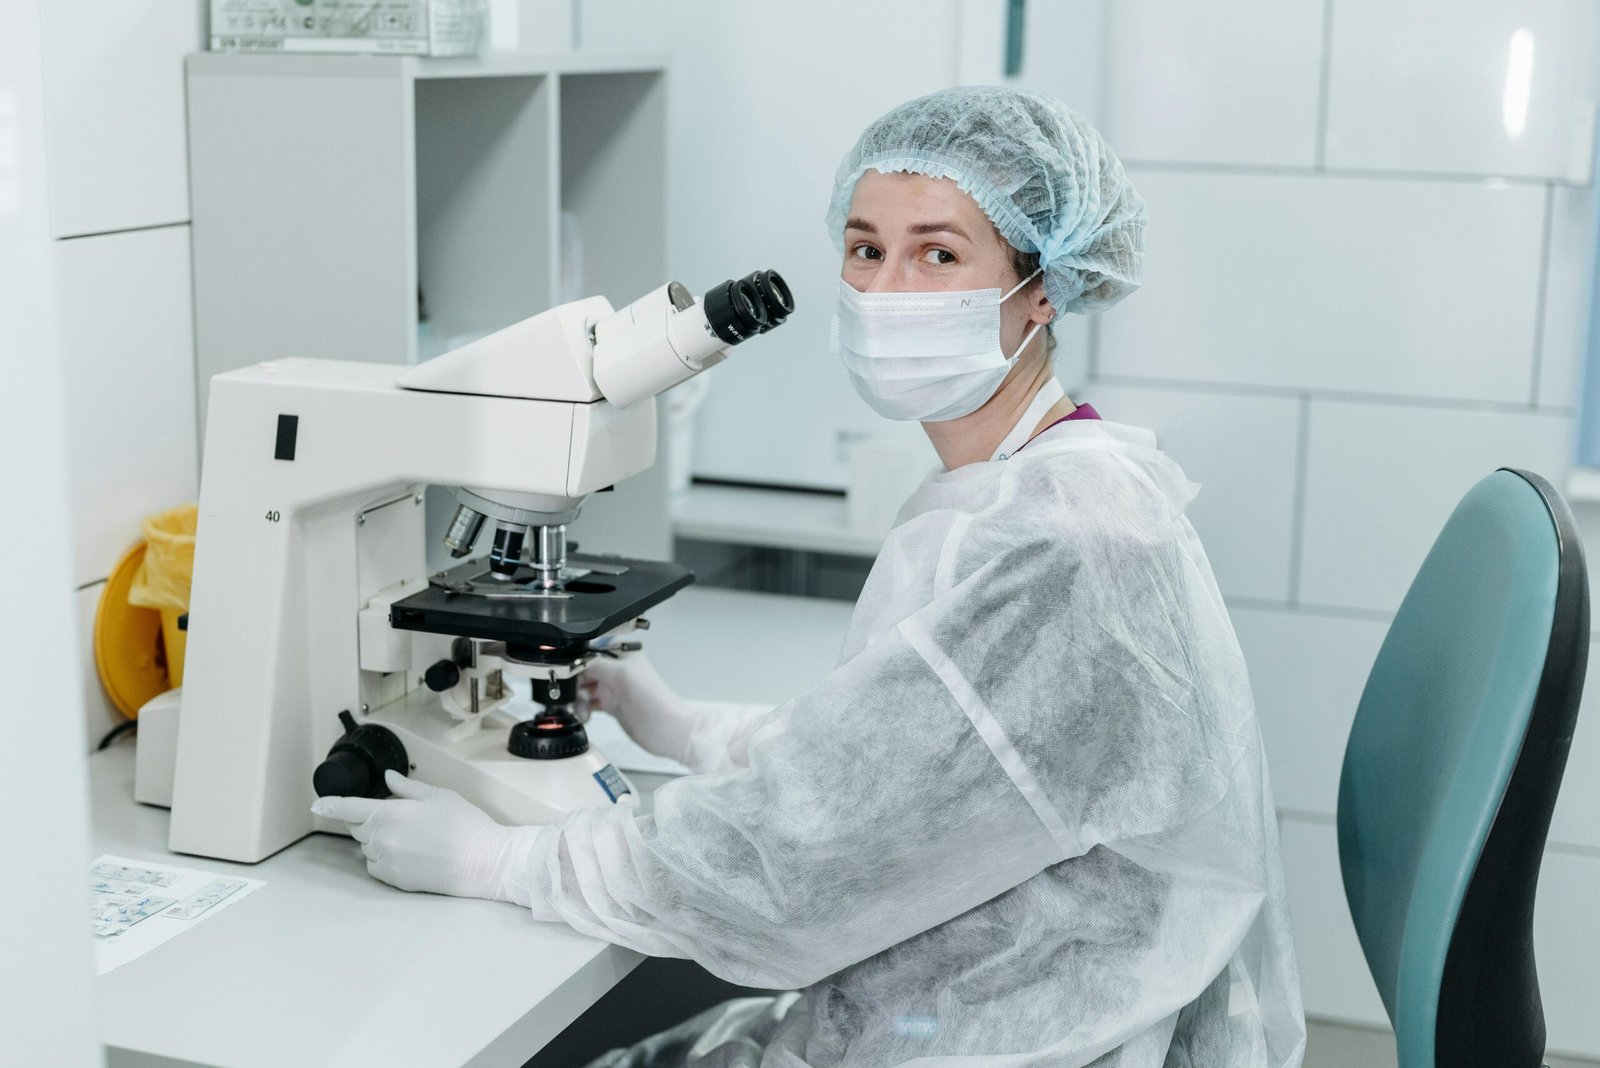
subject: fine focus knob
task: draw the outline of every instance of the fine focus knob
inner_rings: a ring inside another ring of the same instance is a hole
[[[459,683],[461,676],[460,668],[453,660],[446,659],[437,662],[429,667],[424,674],[424,683],[431,690],[435,692],[442,692],[451,689]]]
[[[584,753],[588,750],[587,736],[584,726],[569,714],[545,713],[532,719],[517,723],[509,733],[507,748],[512,755],[528,759],[559,759]]]
[[[357,725],[347,710],[339,714],[347,732],[331,749],[328,756],[313,772],[313,787],[318,796],[343,796],[385,798],[391,795],[384,777],[385,771],[392,769],[404,775],[409,768],[407,753],[399,738],[386,728],[376,724]]]

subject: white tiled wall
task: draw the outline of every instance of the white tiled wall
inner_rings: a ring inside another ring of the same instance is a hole
[[[1587,339],[1592,268],[1597,233],[1595,225],[1596,187],[1556,186],[1552,187],[1544,274],[1545,280],[1544,314],[1541,325],[1534,395],[1530,398],[1539,406],[1570,409],[1576,406],[1581,384],[1581,362]]]
[[[40,6],[44,17],[44,75],[53,233],[60,237],[187,221],[189,216],[182,56],[200,47],[201,4],[168,0],[122,0],[110,4],[89,0],[53,0]]]
[[[124,720],[121,713],[113,706],[100,681],[93,653],[93,629],[100,599],[105,587],[105,582],[94,582],[74,592],[74,600],[80,655],[78,659],[83,700],[85,724],[85,738],[90,746],[97,745],[107,732]]]
[[[75,576],[79,584],[101,579],[128,547],[140,539],[140,518],[151,512],[193,500],[198,490],[192,316],[188,227],[170,226],[55,242],[68,402],[74,432],[69,446],[76,545]]]
[[[1205,545],[1224,595],[1280,601],[1288,598],[1292,566],[1290,554],[1297,473],[1296,443],[1304,407],[1299,399],[1208,391],[1136,388],[1099,381],[1073,397],[1090,403],[1108,419],[1156,429],[1159,446],[1180,458],[1185,475],[1202,486],[1188,513]],[[1289,448],[1259,449],[1262,441],[1291,444]]]
[[[1588,0],[1409,0],[1334,0],[1332,5],[1326,157],[1329,166],[1497,176],[1584,177],[1591,157],[1596,60],[1600,53],[1600,7]]]
[[[1254,608],[1235,605],[1229,610],[1249,668],[1260,726],[1268,758],[1274,796],[1280,810],[1330,816],[1335,812],[1344,748],[1366,680],[1388,628],[1387,620],[1310,613],[1286,608]]]
[[[1600,685],[1590,685],[1584,696],[1563,782],[1563,786],[1553,817],[1549,835],[1550,842],[1587,849],[1600,863]],[[1591,682],[1600,672],[1600,642],[1590,645],[1589,661]],[[1597,973],[1595,992],[1600,995],[1600,973]]]
[[[1561,486],[1570,463],[1572,417],[1562,413],[1494,411],[1316,400],[1311,406],[1304,493],[1305,519],[1299,594],[1302,602],[1392,612],[1397,608],[1430,546],[1461,496],[1478,480],[1500,466],[1528,469]]]
[[[1344,897],[1336,828],[1331,821],[1284,818],[1280,823],[1280,835],[1302,974],[1302,991],[1309,1014],[1369,1026],[1388,1027],[1388,1019],[1364,959]],[[1600,928],[1593,920],[1594,903],[1600,900],[1600,857],[1551,850],[1545,856],[1535,907],[1535,949],[1547,1029],[1548,1053],[1592,1058],[1600,1047],[1600,1019],[1593,1011],[1600,993],[1593,962],[1600,957]]]
[[[1369,672],[1388,629],[1388,620],[1283,608],[1255,608],[1234,604],[1230,613],[1249,667],[1259,721],[1268,757],[1276,802],[1282,812],[1331,816],[1335,811],[1345,743]],[[1548,839],[1552,844],[1600,853],[1600,691],[1592,686],[1585,697]],[[1600,647],[1591,645],[1590,662],[1600,664]]]
[[[1597,196],[1587,181],[1592,102],[1600,93],[1600,8],[1586,1],[1305,0],[1184,5],[1174,0],[1116,0],[1109,14],[1105,108],[1108,139],[1150,205],[1145,289],[1102,317],[1085,395],[1108,418],[1147,423],[1203,488],[1192,513],[1223,587],[1250,668],[1278,806],[1309,1014],[1385,1024],[1344,906],[1333,823],[1344,744],[1369,668],[1416,569],[1462,493],[1498,466],[1528,467],[1563,487],[1570,462],[1573,408],[1587,324]],[[1585,701],[1540,881],[1538,941],[1551,1050],[1600,1057],[1595,905],[1600,892],[1600,696]],[[1519,29],[1532,41],[1528,106],[1518,134],[1507,129],[1509,42]],[[1591,554],[1600,553],[1600,507],[1576,507]]]
[[[199,48],[205,0],[180,3],[146,0],[107,5],[84,0],[62,0],[43,5],[43,67],[46,143],[68,431],[70,503],[88,741],[94,744],[120,717],[107,706],[95,672],[90,627],[103,581],[122,552],[138,538],[142,515],[192,499],[197,491],[194,360],[189,250],[186,122],[182,56]]]
[[[1595,963],[1600,960],[1600,926],[1595,919],[1595,906],[1600,900],[1600,856],[1559,852],[1547,852],[1543,863],[1535,913],[1535,947],[1548,1034],[1548,1051],[1594,1058],[1600,1049],[1600,976]]]
[[[1216,0],[1202,4],[1176,0],[1114,1],[1107,9],[1105,127],[1120,158],[1127,162],[1167,161],[1310,166],[1316,151],[1323,13],[1323,0]]]
[[[1280,821],[1280,839],[1301,970],[1302,994],[1309,1015],[1383,1027],[1389,1020],[1364,958],[1345,899],[1338,855],[1337,830],[1330,820],[1315,822],[1287,817]],[[1275,786],[1282,777],[1274,774]]]
[[[1149,205],[1145,287],[1102,318],[1099,366],[1104,374],[1139,378],[1525,403],[1529,395],[1537,320],[1545,190],[1534,186],[1493,187],[1480,183],[1330,177],[1318,174],[1232,174],[1131,168],[1130,175]]]

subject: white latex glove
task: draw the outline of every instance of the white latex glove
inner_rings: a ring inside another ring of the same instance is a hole
[[[524,881],[518,865],[524,863],[537,827],[505,827],[456,792],[409,779],[391,770],[386,773],[386,782],[394,798],[320,797],[311,807],[313,814],[345,821],[362,848],[370,875],[405,890],[526,903],[526,890],[517,888]]]
[[[650,753],[687,764],[687,743],[700,719],[690,704],[676,694],[660,676],[643,652],[629,652],[613,657],[597,656],[587,666],[580,682],[575,710],[580,719],[586,719],[593,709],[605,710],[618,720],[630,738]]]
[[[589,663],[580,682],[574,712],[583,721],[596,708],[616,717],[630,738],[650,753],[677,761],[694,772],[720,771],[747,764],[746,747],[749,735],[770,710],[764,706],[738,706],[738,715],[726,706],[715,708],[680,697],[665,683],[643,652],[633,651],[613,657],[599,656]]]

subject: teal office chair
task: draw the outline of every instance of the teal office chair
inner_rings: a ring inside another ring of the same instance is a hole
[[[1539,1068],[1545,1051],[1545,1029],[1532,942],[1534,899],[1542,852],[1574,730],[1590,641],[1586,566],[1571,510],[1548,481],[1525,471],[1501,469],[1478,482],[1459,503],[1431,549],[1389,629],[1361,698],[1343,763],[1336,819],[1345,892],[1364,953],[1396,1033],[1399,1068]]]

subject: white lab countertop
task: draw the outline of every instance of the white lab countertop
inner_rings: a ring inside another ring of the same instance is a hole
[[[165,849],[169,813],[132,801],[133,747],[122,743],[91,757],[93,851],[265,880],[266,886],[181,935],[97,979],[98,1032],[110,1066],[192,1065],[349,1068],[397,1064],[519,1066],[633,969],[642,958],[630,950],[578,934],[562,924],[534,922],[513,905],[400,892],[369,877],[353,840],[316,833],[254,866],[175,855]],[[852,610],[847,603],[691,587],[651,612],[647,646],[661,674],[686,696],[777,705],[830,671]],[[662,777],[632,774],[646,801]]]

